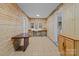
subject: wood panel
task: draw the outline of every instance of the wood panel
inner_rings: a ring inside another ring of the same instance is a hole
[[[27,18],[27,17],[19,8],[16,4],[11,4],[7,3],[6,5],[5,3],[3,4],[4,3],[0,4],[0,47],[1,45],[0,51],[0,55],[7,55],[11,53],[13,50],[14,52],[13,47],[10,40],[11,40],[11,37],[23,32],[22,23],[23,25],[23,17],[26,17]],[[28,20],[28,19],[26,19],[26,24]],[[5,50],[5,48],[6,48],[6,49]]]
[[[69,38],[65,37],[65,48],[66,46],[65,52],[67,56],[74,56],[74,47],[75,49],[74,44],[74,40]]]
[[[60,35],[59,34],[59,38],[58,42],[59,46],[58,44],[60,55],[65,55],[65,51],[64,44],[64,37]]]
[[[79,56],[79,41],[77,39],[75,42],[75,50],[74,48],[75,52],[75,55],[78,56]]]
[[[75,24],[75,29],[74,27],[75,31],[75,35],[79,37],[79,4],[74,4],[74,8],[75,6],[74,11],[74,16],[75,22],[74,20]]]
[[[63,10],[64,16],[63,14],[62,26],[62,30],[64,34],[69,35],[74,35],[74,4],[64,4]]]
[[[72,39],[68,37],[61,35],[59,35],[59,42],[58,40],[59,44],[59,50],[61,55],[70,56],[74,56],[75,54],[75,43],[74,39]]]

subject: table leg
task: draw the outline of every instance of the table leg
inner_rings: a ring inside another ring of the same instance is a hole
[[[23,50],[24,52],[29,44],[29,38],[24,38],[24,46]]]

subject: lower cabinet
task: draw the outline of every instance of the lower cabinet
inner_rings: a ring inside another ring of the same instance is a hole
[[[65,55],[65,51],[64,44],[64,40],[62,36],[60,35],[59,34],[59,38],[58,42],[60,55]]]
[[[76,40],[62,35],[59,35],[58,43],[59,47],[58,45],[59,49],[60,55],[65,56],[77,56],[78,55],[79,57],[79,40]]]
[[[29,35],[32,36],[47,36],[47,30],[40,30],[36,31],[32,30],[27,30],[29,31]]]

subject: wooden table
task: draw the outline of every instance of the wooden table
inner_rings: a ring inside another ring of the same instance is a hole
[[[27,33],[22,33],[11,38],[12,42],[13,42],[13,46],[14,46],[15,51],[25,51],[27,47],[29,45],[29,35]],[[23,40],[23,46],[20,46],[21,42]],[[24,39],[24,40],[23,39]]]

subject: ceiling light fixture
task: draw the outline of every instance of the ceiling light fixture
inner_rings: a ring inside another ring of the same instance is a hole
[[[37,14],[36,16],[39,17],[41,15]]]

